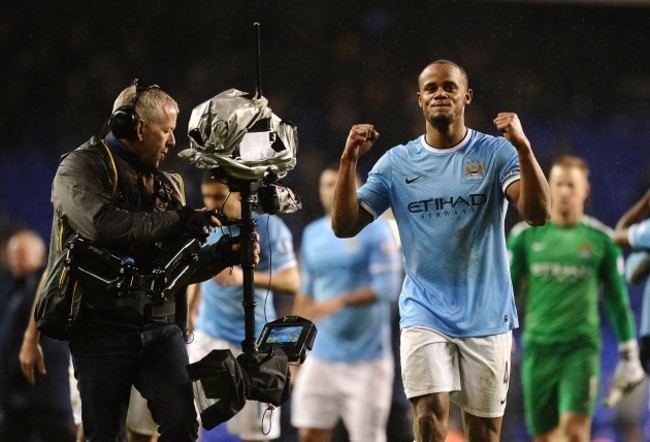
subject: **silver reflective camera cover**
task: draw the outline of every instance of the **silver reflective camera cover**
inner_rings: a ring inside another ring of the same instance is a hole
[[[190,147],[180,152],[179,156],[199,168],[209,168],[222,167],[230,177],[253,181],[261,180],[270,174],[282,178],[295,167],[298,143],[296,126],[283,120],[272,112],[268,105],[268,100],[262,96],[258,98],[246,99],[247,93],[234,89],[229,89],[202,103],[194,108],[191,115],[188,128]]]

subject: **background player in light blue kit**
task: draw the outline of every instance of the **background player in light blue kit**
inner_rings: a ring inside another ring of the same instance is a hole
[[[312,350],[299,370],[292,399],[292,424],[298,428],[301,442],[327,441],[339,418],[343,420],[351,441],[382,442],[386,440],[386,424],[390,408],[394,370],[391,342],[391,303],[396,301],[402,279],[402,264],[396,237],[387,222],[381,220],[351,239],[338,239],[332,231],[330,217],[332,196],[337,173],[336,169],[325,169],[321,175],[319,185],[320,200],[325,211],[325,216],[309,224],[303,232],[300,257],[301,291],[296,299],[293,313],[314,320],[319,330]]]
[[[188,347],[191,362],[199,361],[213,349],[230,349],[235,356],[242,352],[241,344],[245,337],[244,309],[242,305],[243,297],[243,275],[241,267],[237,266],[223,271],[208,281],[190,287],[190,311],[198,311],[193,322],[195,339]],[[253,214],[256,224],[255,231],[259,233],[260,261],[254,272],[255,296],[255,336],[259,335],[266,322],[277,319],[273,301],[273,291],[295,294],[299,287],[299,274],[293,246],[293,238],[288,228],[278,216]],[[244,441],[270,440],[278,438],[280,433],[279,409],[274,411],[269,422],[267,413],[263,424],[262,418],[266,405],[255,401],[248,401],[244,408],[227,422],[228,431],[239,436]],[[227,176],[222,169],[215,169],[205,174],[201,186],[204,203],[208,209],[221,211],[230,219],[241,219],[241,194],[230,190]],[[208,238],[208,244],[216,243],[223,234],[238,233],[239,227],[223,227],[215,229]]]
[[[470,440],[495,442],[499,440],[509,378],[509,366],[513,329],[518,326],[505,244],[504,220],[509,200],[530,225],[543,225],[550,216],[550,189],[515,113],[499,113],[493,123],[506,137],[494,137],[466,128],[463,114],[473,97],[465,71],[453,62],[438,60],[426,66],[419,76],[418,102],[426,122],[426,133],[414,140],[391,149],[380,158],[369,174],[367,181],[357,192],[355,182],[357,160],[370,149],[379,136],[371,123],[352,126],[341,158],[333,205],[332,226],[338,236],[351,238],[390,207],[396,219],[404,253],[406,276],[400,297],[401,361],[405,391],[414,411],[414,432],[418,441],[444,441],[448,430],[450,399],[462,408],[466,437]]]
[[[646,373],[650,375],[650,279],[648,279],[650,272],[650,192],[649,189],[637,202],[624,213],[617,223],[615,231],[615,240],[619,245],[633,249],[636,252],[629,256],[626,269],[629,281],[635,284],[644,283],[644,289],[640,330],[640,353],[641,363]]]

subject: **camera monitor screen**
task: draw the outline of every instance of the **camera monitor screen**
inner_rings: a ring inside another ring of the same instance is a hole
[[[294,326],[280,327],[271,328],[266,338],[266,343],[271,344],[297,343],[300,337],[304,327],[301,325]]]
[[[267,323],[261,333],[258,343],[259,349],[267,352],[272,345],[278,345],[284,350],[290,361],[298,361],[303,362],[308,351],[312,349],[316,334],[316,328],[312,322],[303,318],[296,316],[287,316]]]

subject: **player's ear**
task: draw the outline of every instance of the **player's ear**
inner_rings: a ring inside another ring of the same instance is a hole
[[[418,104],[418,105],[421,109],[422,107],[423,106],[420,92],[418,92],[416,93]]]
[[[471,103],[473,97],[473,93],[472,89],[467,89],[464,99],[465,104],[467,105]]]

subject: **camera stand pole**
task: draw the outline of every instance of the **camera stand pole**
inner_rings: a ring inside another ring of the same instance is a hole
[[[245,329],[245,338],[242,342],[242,349],[244,353],[251,354],[256,352],[255,319],[255,310],[256,304],[254,286],[254,273],[255,263],[253,257],[255,221],[252,218],[251,208],[254,201],[252,189],[252,181],[236,180],[235,185],[241,194],[242,224],[240,229],[242,242],[243,298],[242,304],[244,309]],[[261,85],[260,50],[260,24],[256,21],[254,25],[256,44],[256,63],[257,79],[255,100],[262,97]]]
[[[249,181],[232,180],[235,188],[231,190],[238,190],[241,194],[242,223],[240,229],[240,233],[242,241],[241,245],[243,280],[243,302],[245,326],[245,338],[242,342],[242,350],[246,353],[253,353],[256,351],[255,320],[255,310],[256,304],[254,286],[254,270],[255,266],[254,257],[254,230],[256,223],[252,218],[252,205],[254,201],[251,188],[252,183]]]

